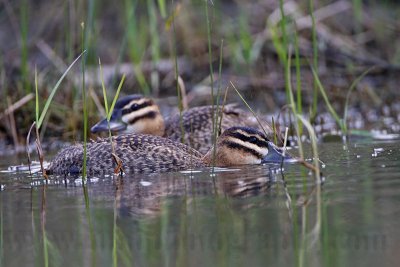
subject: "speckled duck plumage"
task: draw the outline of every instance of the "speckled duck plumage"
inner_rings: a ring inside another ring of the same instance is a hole
[[[164,136],[176,141],[181,141],[183,135],[183,143],[187,144],[200,152],[200,153],[204,154],[212,147],[213,125],[212,121],[213,117],[213,113],[218,114],[218,118],[222,117],[220,134],[229,128],[237,126],[246,127],[252,127],[261,131],[257,121],[251,113],[247,112],[240,108],[235,104],[230,104],[223,107],[218,107],[218,111],[216,113],[217,107],[215,106],[205,106],[195,107],[187,110],[182,113],[182,119],[183,131],[182,133],[180,115],[176,114],[166,120],[165,127],[165,132]],[[262,125],[267,132],[267,137],[272,140],[273,136],[272,128],[266,123]]]
[[[157,136],[137,134],[122,134],[112,138],[114,145],[115,153],[123,163],[123,170],[130,173],[144,173],[174,171],[185,169],[203,167],[204,165],[200,160],[202,156],[199,152],[183,144],[175,142],[169,139],[163,138]],[[89,174],[102,173],[111,173],[116,166],[112,154],[112,150],[111,143],[109,138],[100,138],[87,144],[87,171]],[[83,144],[76,144],[65,148],[52,160],[48,169],[50,173],[59,174],[79,173],[82,171],[83,157]]]
[[[217,166],[228,166],[248,164],[258,164],[269,161],[275,161],[282,157],[277,147],[272,144],[264,134],[254,129],[243,127],[233,127],[228,129],[218,138],[216,146],[203,156],[201,153],[181,143],[165,138],[158,136],[139,134],[124,134],[112,137],[115,155],[121,160],[123,170],[128,173],[143,173],[176,171],[188,169],[195,169],[208,166],[214,163]],[[116,167],[112,154],[112,150],[111,143],[109,138],[100,138],[87,144],[87,174],[99,174],[112,173]],[[75,144],[60,151],[51,162],[47,170],[48,174],[74,174],[82,172],[83,158],[83,144]]]

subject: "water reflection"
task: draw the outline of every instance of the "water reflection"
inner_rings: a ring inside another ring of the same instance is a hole
[[[118,209],[121,216],[158,216],[162,211],[164,201],[175,198],[185,198],[188,203],[192,202],[197,198],[202,198],[211,196],[222,197],[243,198],[268,194],[268,192],[281,175],[280,167],[276,165],[267,165],[257,168],[245,167],[238,169],[206,169],[199,171],[187,171],[180,173],[173,173],[153,174],[145,176],[124,174],[124,176],[90,177],[88,181],[88,192],[92,200],[111,202],[117,195],[118,201]],[[67,188],[76,188],[82,185],[82,181],[81,177],[72,177],[56,177],[47,184],[63,186]],[[69,196],[80,197],[81,191],[79,190],[69,190]],[[43,179],[39,182],[45,182]]]
[[[112,265],[125,266],[216,266],[263,266],[267,265],[340,266],[352,264],[373,266],[384,261],[398,262],[396,250],[400,244],[399,204],[400,182],[398,175],[400,171],[400,143],[359,143],[346,145],[334,143],[320,146],[320,154],[327,166],[323,171],[327,182],[321,187],[317,186],[307,170],[295,164],[284,165],[284,172],[277,166],[249,166],[233,169],[217,169],[214,173],[208,169],[192,172],[116,177],[92,177],[83,184],[81,177],[53,177],[47,182],[37,175],[30,176],[25,173],[0,173],[0,216],[0,261],[5,266],[48,265],[108,266]],[[1,169],[20,162],[0,162]]]

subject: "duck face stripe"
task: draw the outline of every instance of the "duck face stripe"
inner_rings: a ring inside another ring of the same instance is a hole
[[[240,141],[251,143],[259,147],[268,148],[268,144],[267,140],[266,140],[260,136],[252,135],[246,135],[242,133],[238,132],[231,132],[226,135],[240,140],[242,140]]]
[[[136,101],[132,103],[128,106],[122,110],[122,115],[125,115],[139,110],[153,105],[153,101],[149,100],[148,100],[141,103],[136,102]]]
[[[153,119],[157,116],[157,112],[155,111],[150,111],[146,113],[145,113],[142,115],[134,117],[128,121],[128,124],[134,124],[138,121],[144,119]]]
[[[226,140],[221,143],[231,149],[234,149],[243,151],[243,152],[251,154],[257,158],[262,159],[263,157],[263,155],[255,150],[237,143],[236,143],[232,141],[231,141]]]
[[[115,109],[122,109],[131,102],[136,100],[137,101],[144,98],[143,97],[142,95],[129,95],[124,97],[123,97],[118,100],[117,101],[115,105]]]

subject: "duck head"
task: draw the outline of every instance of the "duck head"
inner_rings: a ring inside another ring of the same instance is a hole
[[[111,131],[136,133],[156,135],[162,136],[164,133],[164,121],[158,106],[154,102],[154,101],[141,95],[129,95],[119,99],[116,103],[113,110],[109,123],[108,123],[106,118],[103,119],[96,124],[91,128],[91,132],[94,133],[108,131],[110,127]]]
[[[216,144],[215,159],[214,164],[221,167],[228,166],[270,163],[279,163],[292,157],[286,155],[284,156],[280,148],[276,146],[262,133],[254,129],[246,127],[233,127],[224,131],[224,132],[218,139]],[[211,165],[214,154],[214,147],[204,156],[203,161],[210,165]]]

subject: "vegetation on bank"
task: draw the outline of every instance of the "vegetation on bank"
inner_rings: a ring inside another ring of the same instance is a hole
[[[66,140],[83,140],[83,92],[87,92],[86,105],[89,125],[98,119],[101,108],[102,83],[98,61],[102,61],[105,88],[115,90],[124,73],[128,77],[120,93],[127,94],[139,92],[157,97],[178,96],[173,102],[178,106],[181,92],[177,81],[179,77],[184,81],[190,105],[216,103],[217,89],[225,89],[232,82],[256,110],[273,112],[290,103],[294,113],[305,115],[314,122],[319,113],[326,110],[331,113],[342,131],[347,131],[348,106],[355,107],[364,115],[372,105],[380,115],[386,107],[395,108],[399,98],[397,83],[400,59],[397,15],[400,7],[395,1],[299,1],[242,1],[238,3],[231,1],[125,1],[118,5],[103,1],[62,1],[56,2],[46,1],[34,2],[22,1],[5,1],[2,31],[9,39],[1,45],[4,52],[0,60],[2,96],[0,107],[2,119],[0,129],[11,142],[22,144],[31,124],[35,119],[33,95],[35,91],[35,69],[38,70],[38,91],[41,104],[51,95],[51,89],[83,48],[87,51],[82,66],[71,69],[55,95],[47,117],[43,120],[42,132],[49,136],[62,136]],[[240,100],[234,90],[230,90],[227,101]],[[85,73],[85,90],[82,91],[82,73]]]

